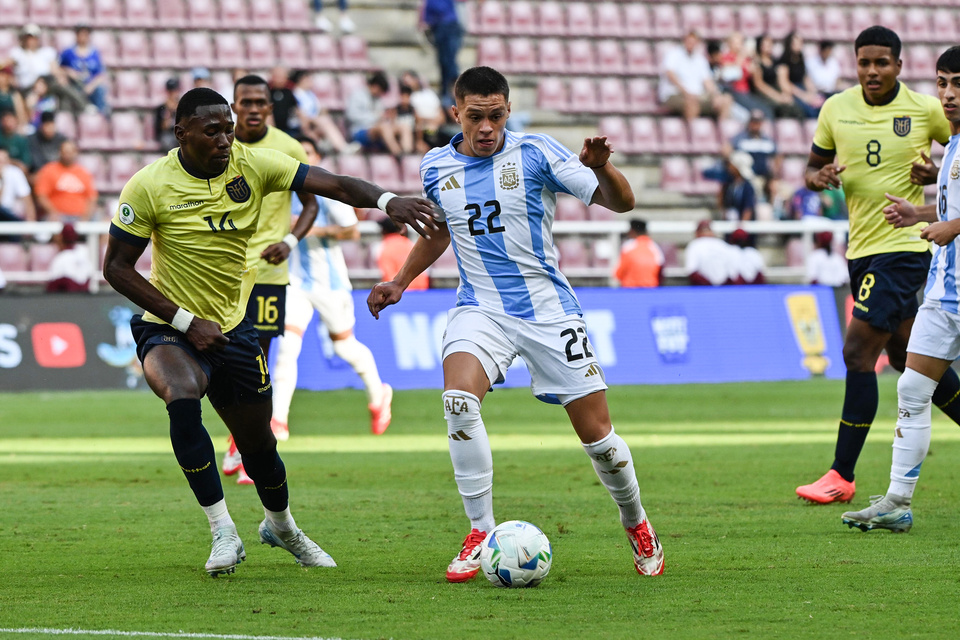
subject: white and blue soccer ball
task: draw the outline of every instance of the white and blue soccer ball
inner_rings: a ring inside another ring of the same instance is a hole
[[[510,588],[533,587],[539,584],[549,573],[552,561],[552,547],[546,535],[537,527],[529,522],[519,521],[507,521],[495,527],[487,536],[481,546],[480,559],[481,569],[489,581],[497,587]]]

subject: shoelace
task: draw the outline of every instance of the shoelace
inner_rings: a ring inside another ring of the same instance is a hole
[[[218,530],[214,537],[212,544],[212,549],[213,555],[221,555],[235,550],[235,547],[232,543],[232,537],[225,534],[222,530]]]
[[[631,534],[636,538],[643,556],[648,557],[653,556],[655,549],[653,539],[653,537],[648,529],[646,521],[642,522],[636,527],[630,530]]]
[[[469,554],[471,554],[476,546],[480,544],[486,538],[486,533],[473,529],[464,542],[463,547],[457,559],[463,560],[467,558]]]

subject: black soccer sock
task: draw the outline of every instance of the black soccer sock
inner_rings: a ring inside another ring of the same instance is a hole
[[[287,508],[289,495],[284,465],[274,445],[272,449],[255,453],[242,453],[243,467],[254,482],[263,506],[270,511],[279,512]]]
[[[175,455],[200,505],[204,507],[212,505],[224,498],[212,442],[202,423],[200,399],[179,399],[167,405],[170,422],[170,435]]]
[[[952,367],[947,369],[941,378],[932,398],[935,405],[956,423],[960,425],[960,377]]]
[[[873,421],[876,415],[879,401],[876,372],[852,372],[848,371],[846,377],[845,396],[835,453],[835,458],[832,468],[848,481],[854,481],[854,469]]]

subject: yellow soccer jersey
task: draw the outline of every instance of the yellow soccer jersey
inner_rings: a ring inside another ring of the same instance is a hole
[[[847,166],[840,176],[849,209],[850,229],[847,259],[853,259],[871,255],[903,251],[922,252],[929,250],[929,243],[920,239],[917,228],[896,229],[885,221],[881,210],[889,203],[884,195],[885,191],[900,196],[916,204],[924,204],[923,188],[910,182],[911,163],[921,161],[921,150],[929,154],[931,139],[946,144],[950,136],[949,124],[936,97],[914,93],[901,83],[894,99],[886,105],[872,106],[864,100],[861,86],[857,85],[829,98],[822,107],[813,143],[816,151],[825,155],[836,152],[836,163]]]
[[[291,205],[291,191],[271,193],[263,197],[259,225],[247,248],[247,260],[250,265],[257,265],[258,269],[256,283],[284,285],[289,283],[289,270],[286,262],[277,265],[268,263],[260,257],[262,251],[271,245],[280,242],[290,231]],[[249,147],[271,149],[282,152],[307,165],[308,160],[302,145],[293,138],[279,129],[271,126],[263,138],[253,143],[241,143]]]
[[[187,173],[180,161],[177,149],[137,172],[124,187],[110,230],[112,237],[139,246],[145,246],[152,237],[153,246],[150,282],[171,301],[202,318],[218,322],[224,332],[234,329],[244,317],[248,298],[256,276],[256,267],[247,268],[246,251],[248,242],[257,228],[264,194],[301,187],[308,167],[279,151],[254,149],[234,143],[227,171],[210,181]],[[164,322],[152,314],[146,312],[143,319],[154,322]]]

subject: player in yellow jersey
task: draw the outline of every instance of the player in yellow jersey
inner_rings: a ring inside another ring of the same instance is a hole
[[[843,188],[851,217],[847,258],[854,304],[853,316],[847,329],[843,353],[847,370],[845,394],[833,464],[829,472],[814,483],[796,488],[799,497],[814,503],[849,502],[855,494],[854,468],[879,405],[875,368],[879,356],[885,348],[891,365],[900,372],[904,370],[908,340],[918,308],[917,294],[925,282],[931,259],[928,242],[921,240],[918,228],[896,228],[886,223],[883,210],[888,203],[885,192],[901,197],[915,204],[923,204],[923,185],[936,181],[936,168],[927,156],[932,140],[946,144],[951,132],[937,97],[917,94],[899,82],[901,42],[896,34],[886,27],[876,26],[864,30],[855,41],[859,85],[828,98],[821,109],[805,176],[806,185],[813,190]],[[954,420],[960,422],[960,380],[951,369],[942,379],[932,400]]]
[[[336,566],[331,557],[300,531],[290,514],[286,473],[270,428],[272,389],[268,370],[252,324],[245,316],[246,303],[256,277],[256,265],[247,266],[246,247],[258,224],[262,196],[275,191],[302,190],[362,207],[378,206],[400,224],[410,224],[423,235],[437,229],[429,202],[419,198],[399,198],[363,180],[337,175],[301,163],[277,151],[254,149],[234,142],[234,126],[227,100],[209,88],[188,90],[177,105],[175,132],[180,147],[136,173],[124,188],[111,226],[103,273],[113,288],[146,311],[130,321],[147,383],[167,406],[172,444],[177,460],[209,521],[214,544],[205,568],[211,576],[232,572],[247,555],[225,503],[213,446],[201,419],[201,396],[206,395],[233,435],[264,508],[265,518],[258,529],[261,542],[290,551],[301,566]],[[136,272],[136,261],[152,239],[153,261],[149,282]]]
[[[291,191],[282,191],[265,195],[262,200],[259,225],[247,247],[247,264],[257,265],[257,277],[245,311],[258,333],[260,346],[268,362],[271,339],[284,333],[286,300],[286,286],[289,282],[289,270],[286,261],[293,248],[311,229],[318,211],[317,201],[313,194],[301,191],[296,194],[304,208],[295,226],[291,231]],[[284,132],[267,124],[267,119],[272,113],[271,93],[265,79],[255,75],[247,75],[238,79],[234,86],[234,101],[231,107],[236,116],[235,139],[250,147],[271,149],[282,152],[305,164],[310,164],[300,143]],[[235,443],[231,437],[222,465],[223,472],[228,475],[238,474],[237,484],[254,484],[243,466]]]

